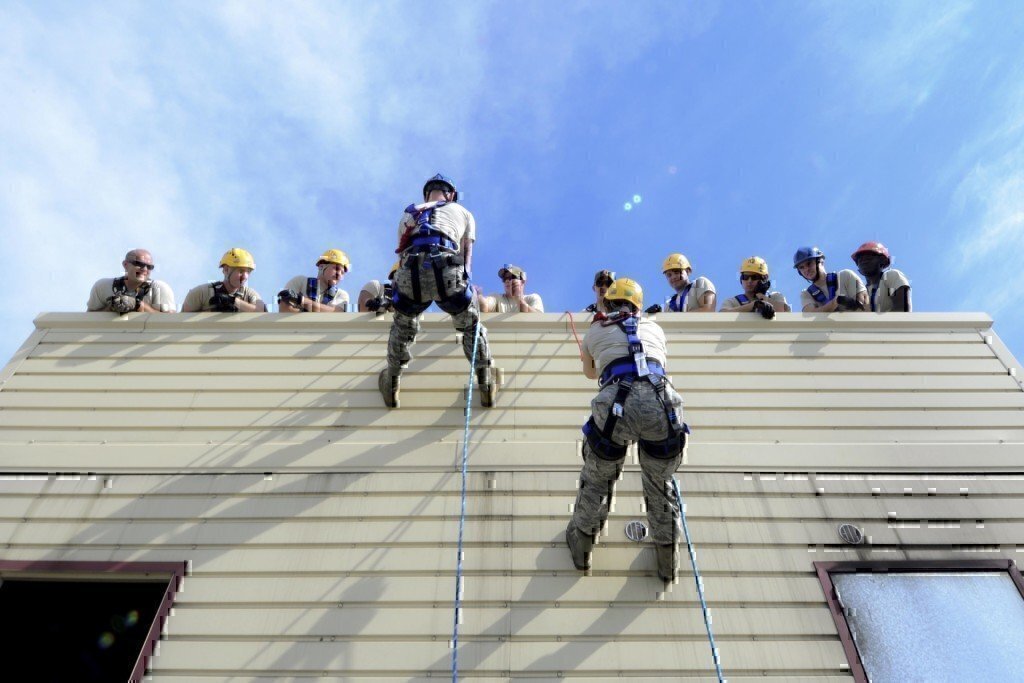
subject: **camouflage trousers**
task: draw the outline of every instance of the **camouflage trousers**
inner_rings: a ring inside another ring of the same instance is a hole
[[[472,362],[476,325],[480,326],[475,368],[487,367],[492,363],[486,329],[480,322],[480,317],[475,298],[467,290],[468,284],[461,264],[448,264],[440,269],[443,288],[443,298],[437,283],[433,266],[429,258],[413,262],[419,276],[419,297],[415,297],[412,269],[407,266],[408,259],[415,258],[405,255],[395,277],[395,287],[398,300],[395,304],[388,345],[387,363],[390,376],[399,376],[412,359],[410,349],[420,330],[420,315],[435,300],[440,308],[451,315],[455,329],[462,333],[462,345],[466,358]]]
[[[672,478],[682,460],[682,454],[669,458],[656,458],[646,453],[641,445],[639,452],[643,491],[652,541],[659,545],[675,544],[681,532],[678,507],[672,486]],[[608,516],[610,503],[613,499],[615,483],[622,471],[624,458],[613,461],[600,458],[584,439],[583,453],[584,464],[580,477],[578,493],[573,514],[573,524],[586,534],[597,536]],[[641,440],[659,441],[670,437],[670,429],[665,411],[655,389],[649,382],[640,380],[634,383],[611,438],[619,444]],[[618,388],[615,384],[604,387],[591,403],[593,417],[598,426],[603,429]],[[682,400],[671,386],[666,386],[666,396],[682,419]]]

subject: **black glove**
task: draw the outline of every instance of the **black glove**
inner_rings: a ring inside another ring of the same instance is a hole
[[[209,302],[210,306],[217,312],[238,312],[237,301],[237,297],[222,291],[217,291]]]
[[[775,310],[773,305],[769,302],[762,300],[757,300],[754,304],[753,311],[760,313],[764,319],[771,320],[775,318]]]
[[[279,308],[282,304],[287,303],[296,308],[301,308],[301,296],[292,290],[283,290],[278,293],[278,302]]]
[[[863,309],[860,303],[857,299],[840,295],[837,298],[837,302],[839,310],[852,311],[861,311]]]
[[[138,310],[140,306],[140,300],[135,297],[122,292],[121,294],[116,294],[108,298],[108,303],[112,311],[122,315],[131,312]]]
[[[645,313],[650,314],[655,314],[663,311],[663,307],[659,304],[655,304],[645,309]]]
[[[391,310],[393,303],[391,299],[387,297],[382,296],[370,300],[365,303],[367,310],[375,312],[377,315],[381,315]]]

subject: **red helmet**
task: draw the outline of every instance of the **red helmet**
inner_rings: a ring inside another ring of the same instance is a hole
[[[863,253],[876,253],[882,255],[885,260],[883,267],[887,267],[891,264],[891,259],[889,251],[885,245],[879,242],[868,241],[861,245],[851,256],[856,264],[857,256]]]

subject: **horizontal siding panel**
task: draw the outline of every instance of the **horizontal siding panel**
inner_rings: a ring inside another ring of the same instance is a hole
[[[226,392],[222,391],[196,392],[139,391],[131,392],[70,392],[0,391],[0,408],[53,409],[103,409],[222,410],[226,409],[301,410],[382,409],[382,400],[377,389],[328,392]],[[763,393],[689,390],[682,395],[689,411],[726,410],[802,409],[807,410],[841,408],[905,414],[907,410],[934,409],[970,411],[1001,409],[1024,409],[1024,392],[855,392],[839,394],[823,394],[819,392],[790,392],[773,396],[767,402]],[[595,392],[593,387],[560,391],[519,391],[507,384],[499,405],[524,409],[586,409]],[[403,389],[401,396],[402,409],[430,409],[461,408],[465,402],[462,392],[411,391]]]
[[[135,375],[101,374],[16,374],[0,389],[0,396],[6,391],[148,391],[213,392],[286,391],[333,392],[354,390],[373,391],[375,386],[362,374],[302,375],[296,374],[256,375],[213,372],[203,374],[183,372],[174,374],[149,374],[142,381]],[[779,397],[790,391],[837,392],[877,392],[888,389],[897,392],[988,392],[1021,393],[1014,379],[1005,373],[981,375],[892,374],[885,377],[819,373],[798,375],[760,374],[752,373],[737,375],[709,374],[675,374],[672,381],[686,399],[688,391],[749,391],[758,393],[773,392]],[[596,382],[587,379],[579,372],[522,375],[505,372],[506,385],[517,390],[539,392],[570,391],[591,395],[596,392]],[[433,374],[410,372],[402,376],[403,399],[410,392],[451,392],[457,399],[468,377],[460,374]],[[448,397],[437,395],[438,403],[443,406]]]
[[[269,500],[276,496],[347,497],[382,499],[417,498],[423,495],[458,495],[462,485],[459,472],[385,472],[367,473],[276,473],[268,478],[261,473],[185,475],[149,474],[111,475],[0,475],[0,495],[21,497],[56,496],[111,496],[117,498],[145,496],[151,501],[181,497],[262,497]],[[759,473],[693,471],[686,467],[677,475],[683,495],[695,497],[732,497],[791,496],[797,499],[821,495],[824,500],[835,500],[837,496],[878,497],[882,500],[899,499],[909,503],[929,495],[948,496],[968,495],[971,499],[1024,497],[1024,475],[973,474],[969,475],[916,473],[893,474]],[[520,471],[468,472],[468,488],[471,501],[476,496],[509,495],[560,499],[567,495],[573,496],[579,467],[557,471]],[[639,496],[639,473],[636,467],[628,468],[618,489],[622,496]],[[162,457],[165,451],[157,451],[156,457]]]
[[[115,343],[41,343],[30,353],[29,358],[78,359],[170,359],[193,358],[242,359],[317,358],[323,359],[378,358],[387,353],[387,336],[382,334],[371,340],[345,337],[330,341],[298,342],[282,336],[273,343],[245,341],[143,343],[130,339]],[[903,343],[845,343],[792,341],[785,343],[763,340],[758,343],[736,342],[670,342],[668,348],[669,358],[727,358],[746,359],[815,358],[993,358],[993,352],[979,337],[968,342],[935,344]],[[519,341],[498,335],[489,339],[493,357],[501,359],[523,355],[577,359],[578,350],[574,339],[568,335],[556,340],[530,338]],[[453,334],[446,339],[416,340],[415,355],[419,358],[447,357],[456,341]]]
[[[269,640],[306,637],[377,638],[451,638],[452,612],[449,608],[390,608],[344,607],[304,609],[276,608],[259,610],[218,607],[208,608],[193,605],[188,608],[177,608],[169,626],[170,637],[180,639],[223,636],[229,634],[250,638],[259,637]],[[527,639],[566,637],[572,634],[584,634],[589,638],[642,638],[661,639],[666,634],[702,638],[706,632],[700,607],[673,604],[660,609],[657,605],[633,605],[574,608],[548,607],[476,608],[465,611],[459,635],[471,638],[481,636]],[[829,612],[821,607],[793,608],[720,607],[713,611],[715,636],[740,637],[769,633],[778,636],[836,636],[836,630]]]
[[[26,544],[94,543],[131,545],[156,544],[228,546],[245,544],[287,547],[338,545],[354,543],[378,545],[452,543],[458,536],[458,518],[454,514],[451,519],[385,521],[369,519],[357,524],[341,524],[328,520],[231,521],[213,520],[201,523],[136,520],[129,524],[115,521],[65,522],[30,521],[24,522],[0,522],[0,542]],[[906,545],[959,544],[1024,544],[1024,523],[1016,521],[986,521],[982,526],[970,520],[953,523],[941,520],[894,528],[887,520],[880,519],[864,525],[864,532],[870,543]],[[692,533],[706,543],[781,544],[833,544],[838,542],[836,524],[825,521],[754,520],[728,521],[697,518],[690,525]],[[568,512],[564,518],[517,520],[500,519],[466,520],[464,541],[471,544],[523,544],[562,543]],[[621,530],[616,530],[611,540],[620,538]],[[458,501],[452,501],[453,512],[458,510]]]
[[[205,672],[214,673],[302,671],[327,674],[345,672],[356,674],[431,671],[449,675],[451,653],[446,643],[402,643],[400,658],[395,656],[395,645],[387,643],[314,642],[270,643],[180,641],[172,639],[161,644],[160,654],[153,662],[156,674]],[[459,647],[460,675],[477,670],[497,673],[508,670],[508,662],[516,662],[515,671],[541,674],[565,671],[570,676],[588,678],[593,673],[603,675],[611,670],[629,672],[630,677],[650,671],[666,675],[676,671],[714,673],[707,641],[696,640],[677,642],[596,642],[532,643],[464,642]],[[775,669],[787,672],[821,672],[835,670],[845,659],[841,645],[836,641],[815,642],[812,648],[805,643],[784,641],[738,642],[730,645],[724,664],[726,671],[736,670],[761,671]]]
[[[228,520],[294,520],[301,519],[336,520],[342,523],[414,517],[422,519],[458,516],[459,491],[442,494],[426,491],[414,496],[304,496],[194,497],[184,498],[165,496],[138,498],[103,495],[84,496],[0,497],[0,519],[70,520],[145,520],[188,521],[221,519]],[[844,497],[734,496],[688,496],[688,518],[695,519],[856,520],[886,520],[896,524],[906,521],[957,520],[968,522],[1024,519],[1024,495],[1016,499],[955,497]],[[522,494],[473,492],[467,496],[466,514],[472,519],[516,515],[518,519],[567,516],[576,494],[571,488],[558,495],[533,496]],[[644,513],[642,494],[636,488],[618,487],[614,508],[620,515]],[[568,475],[562,486],[570,483]]]
[[[336,576],[346,573],[363,576],[382,575],[427,577],[438,570],[453,576],[457,550],[453,542],[445,546],[393,546],[385,548],[369,546],[305,549],[299,554],[290,549],[237,546],[232,548],[199,546],[187,549],[160,546],[120,547],[116,548],[81,545],[58,548],[13,545],[5,550],[4,558],[21,560],[190,562],[190,576],[230,581],[237,577],[282,576]],[[1024,545],[1007,544],[1000,548],[978,544],[940,548],[848,546],[837,541],[831,545],[806,545],[714,544],[695,534],[700,569],[703,575],[770,577],[778,574],[814,576],[813,561],[901,560],[942,560],[1013,559],[1024,562]],[[548,543],[510,547],[473,547],[465,549],[464,572],[470,576],[483,574],[500,575],[512,571],[512,555],[516,556],[516,572],[523,576],[563,574],[570,576],[580,575],[568,565],[568,551],[561,539],[553,539]],[[620,542],[603,542],[594,556],[594,575],[599,577],[604,572],[635,576],[649,576],[655,566],[650,547]],[[683,556],[681,576],[690,576],[689,558]]]
[[[430,581],[421,576],[371,576],[345,577],[340,575],[327,577],[285,576],[233,577],[229,580],[196,576],[188,577],[176,601],[182,605],[203,604],[322,604],[326,605],[399,603],[411,605],[454,604],[453,583],[448,575]],[[623,604],[632,603],[681,602],[700,606],[693,580],[681,580],[665,593],[665,583],[653,575],[653,565],[650,576],[585,576],[574,570],[567,574],[526,577],[480,576],[466,577],[463,601],[468,604],[506,602],[523,604],[548,603]],[[796,577],[707,577],[705,581],[706,598],[711,606],[727,603],[764,603],[825,604],[824,595],[816,576],[810,574]]]
[[[390,411],[385,408],[320,408],[268,410],[226,408],[203,410],[157,410],[146,407],[114,409],[14,408],[0,408],[0,428],[45,427],[57,421],[65,428],[115,429],[125,424],[150,426],[156,428],[305,429],[315,428],[380,429],[403,428],[460,428],[465,422],[462,408],[412,408]],[[927,409],[848,410],[838,406],[820,406],[815,409],[782,410],[763,405],[743,410],[719,410],[688,407],[685,419],[698,429],[734,429],[738,422],[746,429],[765,428],[781,429],[840,425],[847,429],[924,428],[942,429],[959,428],[1024,430],[1024,409],[967,411],[955,408]],[[524,428],[536,427],[559,428],[575,427],[585,420],[588,412],[585,407],[536,409],[505,406],[501,396],[495,410],[474,410],[473,425],[496,427],[512,424]],[[504,411],[514,410],[512,417]]]
[[[203,373],[210,372],[226,374],[242,373],[265,374],[290,373],[319,375],[334,373],[370,375],[384,367],[384,353],[378,357],[345,359],[293,358],[264,359],[254,368],[252,360],[232,358],[153,359],[149,358],[117,359],[71,359],[27,358],[18,372],[60,374],[90,373],[149,374]],[[917,358],[780,358],[766,365],[763,359],[691,358],[672,359],[668,365],[673,374],[703,373],[707,374],[730,373],[792,374],[804,372],[875,375],[925,373],[936,374],[1006,374],[1006,369],[996,357],[956,358],[936,360]],[[497,358],[495,364],[508,372],[531,373],[580,373],[579,358],[538,356],[527,358]],[[467,371],[466,359],[449,352],[443,357],[414,359],[409,371],[447,374]]]
[[[46,432],[49,443],[33,443],[41,434],[38,430],[5,431],[4,437],[20,436],[23,442],[0,442],[7,472],[96,472],[120,474],[135,472],[325,472],[444,471],[455,474],[461,466],[461,430],[387,430],[388,443],[368,441],[364,431],[359,442],[351,432],[334,431],[257,433],[242,431],[69,430]],[[679,478],[684,479],[693,471],[782,472],[876,472],[880,471],[1019,472],[1024,456],[1024,432],[952,430],[899,431],[822,429],[811,432],[773,430],[779,443],[764,444],[765,429],[722,434],[730,440],[714,441],[710,430],[701,430],[692,440]],[[555,432],[474,429],[468,468],[477,471],[517,471],[542,470],[579,473],[579,430],[568,428]],[[639,469],[632,455],[626,457],[626,470]],[[196,443],[196,438],[208,434],[210,442]],[[923,484],[914,490],[923,494],[929,488]],[[1009,439],[1008,443],[993,443],[997,438]],[[546,440],[560,435],[562,442]]]

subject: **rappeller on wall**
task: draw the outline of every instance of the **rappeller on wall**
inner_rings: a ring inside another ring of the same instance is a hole
[[[482,405],[489,408],[494,404],[498,388],[496,371],[493,367],[485,329],[481,323],[476,302],[469,285],[476,223],[471,213],[458,203],[458,194],[454,181],[438,173],[426,182],[423,189],[424,203],[408,206],[400,221],[398,234],[400,265],[395,275],[394,315],[388,344],[387,365],[379,374],[379,388],[387,407],[399,407],[400,375],[411,359],[410,349],[420,328],[419,317],[433,302],[452,317],[455,328],[461,333],[465,356],[473,362],[474,340],[479,326],[479,340],[474,364]]]
[[[642,291],[638,283],[628,278],[618,278],[607,291],[606,304],[610,314],[597,313],[582,343],[581,355],[585,377],[599,380],[600,392],[591,402],[592,416],[584,426],[583,465],[573,516],[566,530],[566,540],[576,569],[589,570],[594,542],[607,517],[615,483],[621,472],[628,442],[638,441],[643,488],[648,519],[656,549],[658,574],[665,582],[674,580],[678,565],[679,511],[672,487],[673,475],[682,461],[688,430],[683,420],[682,400],[666,378],[667,357],[665,336],[661,327],[649,319],[641,319]]]

